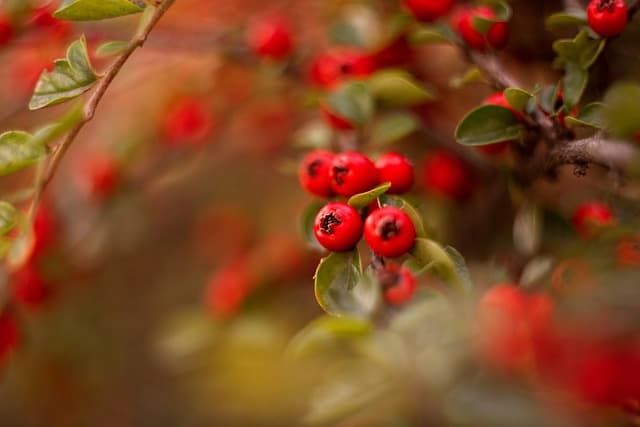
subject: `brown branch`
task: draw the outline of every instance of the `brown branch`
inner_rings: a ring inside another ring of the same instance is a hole
[[[625,142],[611,139],[607,139],[600,134],[584,139],[573,141],[564,145],[555,147],[547,157],[546,171],[553,171],[559,166],[571,164],[581,168],[586,167],[590,164],[594,164],[611,170],[620,169],[624,169],[634,157],[636,152],[633,146]]]
[[[41,180],[37,183],[37,187],[29,211],[29,218],[32,223],[36,211],[45,190],[55,174],[65,154],[85,125],[93,119],[97,108],[111,84],[115,78],[132,55],[138,48],[142,47],[153,29],[162,17],[169,9],[176,0],[164,0],[156,9],[147,24],[140,30],[138,34],[130,43],[129,47],[121,54],[107,70],[99,82],[93,90],[87,102],[84,107],[84,115],[81,121],[72,128],[61,143],[56,149]]]

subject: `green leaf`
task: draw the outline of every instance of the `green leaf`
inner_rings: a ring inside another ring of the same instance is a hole
[[[389,144],[401,140],[415,131],[419,128],[419,121],[412,115],[408,113],[396,113],[383,117],[377,122],[372,131],[372,140],[379,145]]]
[[[635,136],[640,129],[640,85],[629,82],[623,82],[613,85],[607,92],[604,98],[604,102],[606,106],[604,113],[604,119],[612,133],[619,137],[626,138]]]
[[[517,119],[509,109],[503,107],[491,105],[483,105],[473,110],[464,117],[457,127],[455,134],[456,139],[460,144],[471,146],[486,145],[506,141],[516,140],[521,136],[522,129]]]
[[[322,248],[315,236],[313,228],[314,228],[314,222],[315,218],[320,210],[324,205],[324,203],[318,201],[314,201],[305,207],[300,217],[300,230],[301,234],[304,239],[310,246],[318,249]]]
[[[297,334],[293,338],[288,346],[287,353],[295,357],[303,357],[323,348],[340,341],[360,338],[369,336],[372,331],[372,325],[367,321],[362,319],[349,316],[339,317],[329,316],[325,315],[313,321]]]
[[[587,18],[585,10],[574,9],[566,11],[557,13],[551,15],[546,19],[545,24],[548,29],[553,30],[561,29],[567,27],[576,27],[587,25]]]
[[[540,105],[544,111],[550,114],[553,114],[557,111],[556,106],[558,98],[559,90],[560,90],[558,85],[553,86],[548,86],[544,88],[540,94],[539,99]]]
[[[330,94],[326,99],[331,111],[353,123],[362,126],[371,118],[374,110],[374,105],[372,97],[368,87],[364,82],[351,82],[342,85],[338,90]]]
[[[507,22],[511,17],[512,13],[510,5],[503,1],[490,1],[490,6],[493,10],[495,14],[495,18],[487,18],[478,16],[474,16],[471,23],[473,28],[482,34],[486,35],[493,24],[499,22]]]
[[[373,189],[363,193],[357,194],[349,198],[348,203],[350,205],[357,209],[361,209],[366,207],[373,202],[379,197],[388,191],[391,186],[391,182],[387,182],[378,186]]]
[[[522,89],[518,88],[508,88],[504,90],[504,95],[509,105],[520,112],[524,112],[527,106],[527,105],[534,96],[534,95]]]
[[[7,175],[32,165],[48,154],[47,146],[40,144],[34,144],[31,135],[25,132],[17,131],[10,131],[0,134],[0,175]]]
[[[597,59],[603,50],[606,43],[606,39],[596,38],[598,39],[591,38],[586,31],[582,31],[573,39],[561,39],[554,42],[553,49],[558,55],[554,63],[557,67],[566,68],[568,63],[573,63],[583,70],[590,68]]]
[[[428,266],[434,274],[444,281],[444,282],[460,291],[467,292],[468,288],[467,280],[460,277],[458,272],[458,268],[449,252],[438,243],[432,240],[424,238],[417,238],[411,254],[422,266]],[[458,253],[450,250],[453,255],[462,258]]]
[[[454,88],[458,89],[464,86],[472,83],[476,83],[485,81],[485,76],[479,68],[474,66],[469,69],[462,75],[452,77],[449,81],[449,85]]]
[[[418,210],[410,203],[405,199],[399,196],[384,195],[380,197],[382,205],[386,205],[398,207],[408,214],[411,219],[413,223],[418,237],[426,237],[426,232],[422,216]]]
[[[89,59],[85,40],[83,36],[82,38],[74,42],[68,47],[66,59],[59,59],[55,61],[55,67],[53,71],[44,71],[40,77],[29,105],[30,110],[34,110],[62,103],[74,98],[89,90],[96,82],[98,78],[91,65]]]
[[[605,117],[605,104],[599,102],[595,102],[586,105],[582,108],[577,117],[569,116],[565,118],[566,123],[572,126],[584,126],[599,129],[604,129],[608,126]]]
[[[369,80],[372,92],[376,99],[387,105],[404,107],[417,105],[433,101],[436,98],[434,94],[422,86],[423,85],[409,73],[402,70],[383,70],[372,75]]]
[[[0,201],[0,235],[4,235],[10,231],[14,228],[17,222],[18,214],[14,206],[9,203],[4,201]]]
[[[454,265],[457,276],[457,279],[456,279],[465,291],[470,292],[473,288],[473,284],[469,270],[466,261],[462,255],[454,248],[450,246],[446,246],[445,250],[449,256]]]
[[[314,287],[316,299],[321,308],[331,315],[365,316],[377,303],[378,296],[376,292],[377,287],[364,277],[360,263],[360,257],[357,249],[350,252],[335,252],[321,260],[316,271]]]
[[[100,20],[118,17],[131,14],[139,13],[144,10],[145,4],[143,1],[135,0],[65,0],[61,6],[54,14],[55,18],[66,20],[79,21]]]
[[[410,35],[410,44],[417,45],[433,43],[451,43],[455,41],[457,37],[453,30],[447,25],[441,23],[437,23],[432,25],[419,25]]]
[[[96,55],[101,57],[117,55],[122,53],[128,49],[131,43],[127,41],[110,41],[102,44],[96,49]]]
[[[586,88],[588,81],[588,72],[581,68],[576,64],[572,62],[566,63],[565,74],[562,83],[563,87],[564,103],[567,110],[569,111],[579,103]]]

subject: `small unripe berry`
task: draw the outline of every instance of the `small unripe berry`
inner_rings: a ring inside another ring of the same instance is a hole
[[[572,220],[574,226],[582,238],[589,238],[594,236],[604,229],[615,225],[616,221],[615,215],[609,206],[604,203],[594,201],[585,203],[579,206],[574,213]]]
[[[413,165],[409,159],[395,152],[390,152],[385,154],[376,161],[375,165],[378,171],[380,183],[390,182],[391,186],[388,192],[392,194],[401,194],[410,191],[414,183],[414,172]]]
[[[393,258],[398,257],[408,252],[413,247],[416,236],[415,227],[410,217],[403,211],[396,207],[386,206],[372,212],[367,218],[365,222],[365,240],[373,252],[381,256]]]
[[[309,70],[309,78],[313,84],[329,90],[345,80],[350,79],[367,77],[374,71],[375,67],[374,62],[368,53],[361,50],[349,48],[337,48],[328,51],[318,56],[312,63]]]
[[[12,40],[14,36],[14,28],[13,24],[7,15],[2,11],[0,11],[0,46],[4,46],[8,44]]]
[[[392,276],[391,284],[386,287],[383,294],[386,302],[393,305],[401,305],[411,300],[415,293],[416,289],[416,278],[410,270],[395,263],[390,263],[385,266],[386,273]]]
[[[347,197],[370,190],[379,183],[378,172],[373,162],[367,157],[361,153],[350,151],[337,154],[334,158],[330,172],[331,182],[332,189],[336,194]]]
[[[446,15],[453,7],[455,3],[455,0],[402,0],[405,6],[417,20],[424,22],[432,22]]]
[[[341,116],[337,113],[331,110],[329,106],[323,103],[320,106],[320,110],[321,116],[326,123],[331,127],[336,130],[341,131],[345,131],[354,130],[355,126],[346,118]]]
[[[314,234],[320,244],[330,251],[337,252],[349,251],[354,248],[362,237],[363,227],[362,220],[356,209],[346,203],[338,202],[332,202],[323,207],[318,213],[314,222]]]
[[[283,18],[276,16],[264,17],[256,22],[249,28],[247,36],[250,48],[259,56],[276,60],[280,60],[288,57],[291,53],[293,45],[291,31],[288,24]]]
[[[587,10],[587,18],[590,28],[600,36],[606,38],[610,38],[618,35],[622,33],[628,21],[628,13],[626,3],[622,0],[592,0],[589,4]]]
[[[466,164],[461,161],[458,157],[447,151],[441,150],[432,153],[425,159],[421,167],[421,183],[424,189],[431,193],[433,193],[448,199],[460,201],[468,198],[472,193],[475,188],[474,176]]]
[[[331,185],[330,171],[335,154],[329,151],[323,150],[316,150],[307,154],[304,158],[300,166],[298,173],[299,180],[303,188],[312,194],[321,197],[330,197],[334,194]]]
[[[499,49],[506,45],[508,37],[508,24],[505,22],[494,22],[489,28],[486,35],[475,29],[473,23],[475,17],[490,19],[495,19],[495,12],[489,6],[479,6],[477,7],[464,9],[456,16],[454,26],[467,44],[473,49],[483,52],[489,47]]]

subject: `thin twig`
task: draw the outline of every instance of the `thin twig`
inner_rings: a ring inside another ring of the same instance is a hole
[[[162,17],[169,9],[176,0],[164,0],[157,8],[148,22],[131,42],[129,46],[114,62],[108,69],[95,88],[84,107],[84,115],[81,121],[72,128],[61,143],[56,149],[41,180],[37,184],[36,191],[29,210],[29,219],[33,221],[34,216],[43,194],[48,185],[54,176],[65,154],[76,138],[84,126],[93,119],[98,106],[112,82],[132,55],[138,48],[142,47],[153,29]]]

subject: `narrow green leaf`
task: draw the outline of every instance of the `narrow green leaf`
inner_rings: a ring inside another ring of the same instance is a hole
[[[4,235],[10,231],[14,228],[17,222],[18,214],[14,206],[6,201],[0,201],[0,235]]]
[[[572,126],[584,126],[599,129],[605,129],[607,126],[607,122],[605,118],[605,105],[599,102],[595,102],[587,105],[582,108],[577,117],[569,116],[565,118],[566,123]]]
[[[469,84],[482,82],[485,81],[485,77],[481,70],[477,67],[472,67],[462,75],[454,76],[449,81],[449,85],[454,88],[458,89]]]
[[[142,12],[145,7],[145,2],[138,0],[65,0],[61,6],[54,14],[55,18],[66,20],[79,21],[100,20],[118,17]]]
[[[557,13],[551,15],[546,19],[545,24],[547,28],[553,31],[567,27],[579,27],[587,24],[587,18],[585,10],[575,9]]]
[[[363,193],[357,194],[349,198],[348,203],[350,205],[357,209],[361,209],[366,207],[388,191],[391,186],[391,182],[387,182],[378,186],[373,189]]]
[[[457,127],[455,134],[456,140],[463,145],[473,146],[493,144],[499,142],[516,140],[521,136],[522,128],[517,119],[511,111],[503,107],[491,105],[483,105],[473,110],[464,117]]]
[[[374,96],[381,102],[387,105],[404,107],[417,105],[433,101],[436,97],[432,92],[428,90],[408,72],[401,70],[385,70],[376,73],[370,77],[369,82]]]
[[[458,275],[458,271],[455,263],[448,252],[438,243],[432,240],[423,238],[417,238],[411,254],[422,266],[430,266],[430,269],[441,279],[446,283],[460,291],[467,292],[467,286],[463,280]]]
[[[382,118],[377,122],[372,131],[372,138],[373,142],[380,145],[389,144],[401,140],[412,133],[419,128],[419,121],[412,115],[408,113],[396,113]]]
[[[364,82],[351,82],[343,85],[336,91],[330,94],[326,99],[331,111],[335,112],[337,115],[346,119],[350,122],[362,126],[371,118],[374,109],[374,105],[372,97],[368,87]]]
[[[34,110],[62,103],[74,98],[89,90],[94,85],[98,78],[91,65],[89,59],[85,40],[83,36],[82,38],[74,42],[68,47],[66,59],[60,59],[55,61],[55,67],[53,71],[44,71],[40,77],[29,105],[30,110]]]
[[[524,112],[529,102],[534,96],[534,95],[522,89],[518,88],[508,88],[504,90],[504,95],[506,99],[510,106],[519,111]]]
[[[96,55],[101,57],[117,55],[127,50],[131,43],[127,41],[110,41],[102,44],[96,49]]]
[[[25,132],[17,131],[10,131],[0,134],[0,175],[7,175],[32,165],[49,153],[45,145],[39,144],[34,144],[31,135]]]
[[[313,321],[297,334],[293,338],[288,346],[287,353],[295,357],[303,357],[325,347],[329,346],[338,341],[366,337],[372,332],[372,325],[366,320],[349,316],[337,317],[325,315]]]
[[[558,98],[559,90],[559,85],[545,87],[540,94],[539,99],[540,105],[544,111],[550,114],[554,114],[557,110],[556,106]]]

